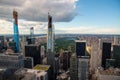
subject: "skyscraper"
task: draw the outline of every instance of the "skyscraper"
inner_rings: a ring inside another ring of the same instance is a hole
[[[73,54],[70,59],[70,80],[78,80],[78,66],[76,54]]]
[[[89,78],[89,57],[87,56],[83,56],[79,58],[78,59],[78,80],[88,80]]]
[[[98,55],[99,51],[98,44],[99,43],[95,42],[91,45],[91,52],[90,65],[91,72],[94,73],[95,69],[99,67],[99,62],[98,64],[99,57],[99,53]]]
[[[106,68],[106,59],[110,59],[111,57],[111,42],[106,40],[99,39],[99,61],[98,59],[99,66],[103,66],[101,67]]]
[[[75,43],[76,41],[76,51],[77,57],[81,56],[85,56],[86,50],[86,42],[84,41],[80,41],[76,40]]]
[[[119,43],[119,41],[118,36],[114,36],[114,45],[118,45]]]
[[[38,65],[36,64],[41,64],[41,56],[40,52],[41,46],[39,45],[34,45],[30,44],[32,45],[26,45],[25,48],[25,56],[28,57],[32,57],[33,59],[34,65],[32,66]]]
[[[102,65],[101,66],[105,68],[106,66],[105,67],[106,63],[106,59],[110,59],[111,57],[111,43],[107,42],[103,42],[102,51]]]
[[[18,13],[15,11],[13,11],[14,24],[14,41],[16,44],[16,52],[19,52],[20,50],[19,35],[18,24]]]
[[[48,27],[47,40],[47,63],[52,66],[53,66],[54,58],[54,31],[52,23],[52,16],[48,14]]]
[[[24,68],[28,68],[32,69],[33,67],[33,58],[31,57],[25,57],[24,60]]]
[[[120,68],[120,45],[113,45],[113,59],[115,59],[115,67],[116,67]]]
[[[22,53],[13,53],[7,54],[3,53],[5,54],[0,54],[0,68],[14,69],[17,69],[25,67],[24,66],[23,59],[23,55],[20,54]]]
[[[51,71],[52,69],[51,73],[53,76],[52,77],[53,79],[51,80],[54,80],[55,76],[55,74],[54,71],[55,73],[54,66],[55,68],[54,63],[55,65],[54,58],[54,29],[52,28],[54,28],[52,24],[52,17],[51,14],[50,16],[48,12],[48,26],[47,39],[47,64],[51,66]]]

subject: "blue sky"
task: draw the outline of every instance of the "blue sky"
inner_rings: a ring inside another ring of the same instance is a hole
[[[93,30],[91,31],[89,32],[88,30],[89,33],[93,34],[92,33],[102,34],[101,33],[105,34],[103,33],[108,34],[119,34],[120,32],[120,0],[79,0],[77,3],[77,9],[76,9],[78,13],[78,15],[70,22],[59,23],[55,23],[56,28],[57,27],[66,28],[66,29],[72,27],[77,28],[79,27],[81,29],[80,27],[85,27],[85,29],[87,30],[86,28],[90,28]],[[94,29],[95,27],[96,33],[93,29]],[[81,33],[83,32],[79,32],[77,33]],[[105,27],[105,31],[104,29]],[[112,30],[113,28],[113,32]],[[86,33],[88,33],[86,32],[84,32]]]

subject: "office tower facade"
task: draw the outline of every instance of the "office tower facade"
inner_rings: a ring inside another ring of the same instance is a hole
[[[89,57],[87,56],[83,56],[79,58],[78,59],[78,80],[89,80]]]
[[[27,45],[26,36],[22,36],[21,41],[21,50],[25,58],[25,45]]]
[[[34,27],[31,27],[30,30],[30,34],[31,44],[34,44],[35,43],[34,32]]]
[[[14,53],[12,54],[0,54],[0,68],[14,69],[17,69],[25,67],[24,66],[23,59],[23,55],[22,55],[19,53]]]
[[[113,45],[113,59],[115,59],[115,67],[116,67],[120,68],[120,45]]]
[[[106,66],[105,67],[106,63],[106,59],[110,59],[111,57],[111,43],[107,42],[103,42],[102,49],[102,65],[101,66],[105,68]]]
[[[24,60],[24,68],[27,68],[32,69],[33,67],[33,58],[31,57],[25,57]]]
[[[45,56],[45,47],[43,46],[41,46],[41,56]]]
[[[109,41],[104,40],[100,39],[99,40],[99,62],[98,60],[99,65],[103,67],[103,68],[107,67],[105,66],[106,64],[106,59],[110,59],[111,57],[111,42]]]
[[[70,59],[70,80],[78,80],[78,66],[77,61],[76,54],[73,54]]]
[[[56,53],[55,57],[54,61],[55,60],[54,66],[55,65],[54,69],[55,73],[55,78],[56,78],[59,72],[59,55],[57,54]]]
[[[70,61],[71,53],[67,51],[64,51],[61,58],[60,59],[63,66],[62,65],[63,69],[63,70],[67,71],[70,66]]]
[[[19,35],[18,24],[18,13],[15,11],[13,11],[13,16],[14,20],[13,25],[14,23],[14,41],[16,44],[16,52],[19,52],[20,50]]]
[[[90,67],[91,73],[94,73],[95,69],[99,67],[99,62],[98,64],[99,58],[99,52],[98,43],[96,43],[94,42],[91,46],[91,52],[90,63]]]
[[[77,57],[81,56],[85,56],[86,50],[86,42],[84,41],[80,41],[76,40],[75,43],[76,41],[76,51]]]
[[[32,66],[38,65],[36,64],[41,64],[41,55],[40,51],[41,47],[40,45],[34,45],[30,44],[32,45],[26,45],[25,48],[25,56],[28,57],[32,57],[33,59],[34,64],[33,62],[34,65]]]
[[[114,69],[115,65],[115,59],[106,59],[106,67],[107,69],[111,67],[113,67]]]
[[[8,45],[9,43],[9,48],[13,50],[15,53],[16,51],[16,43],[14,42],[9,42]]]
[[[118,45],[119,43],[119,41],[118,36],[114,36],[114,45]]]

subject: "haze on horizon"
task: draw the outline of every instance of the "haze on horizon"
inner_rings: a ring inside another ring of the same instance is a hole
[[[22,34],[28,34],[31,32],[29,31],[30,27],[34,27],[35,31],[34,30],[35,34],[47,33],[47,19],[48,11],[53,17],[53,23],[55,27],[55,32],[59,34],[60,33],[65,34],[63,33],[67,33],[94,34],[120,34],[120,1],[118,0],[51,0],[40,0],[42,1],[37,0],[31,1],[33,0],[0,0],[0,34],[13,34],[13,25],[12,12],[15,8],[16,11],[18,11],[19,19],[18,26],[19,24],[19,33]]]

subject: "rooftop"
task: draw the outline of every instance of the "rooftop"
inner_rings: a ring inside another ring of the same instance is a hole
[[[75,40],[75,42],[86,42],[86,40]]]
[[[47,71],[50,67],[50,65],[38,65],[40,64],[36,65],[33,69],[38,70],[42,70]]]
[[[105,75],[113,75],[120,76],[120,69],[118,68],[110,68],[106,70],[99,70],[100,74]]]

